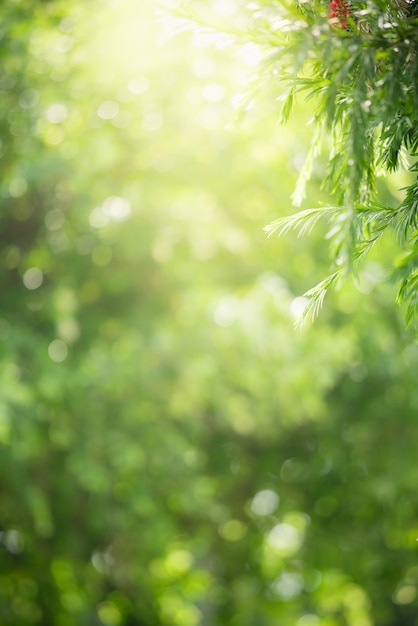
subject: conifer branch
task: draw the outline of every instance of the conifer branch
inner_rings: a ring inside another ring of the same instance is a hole
[[[259,71],[260,81],[270,81],[278,86],[277,100],[283,99],[279,122],[284,123],[290,118],[296,98],[304,97],[313,110],[314,137],[305,165],[302,169],[293,198],[297,205],[301,204],[314,162],[319,153],[324,132],[331,141],[323,186],[335,199],[335,206],[309,209],[276,221],[265,228],[267,234],[285,234],[294,229],[301,235],[309,233],[323,217],[332,223],[327,235],[333,266],[345,268],[324,280],[310,294],[313,304],[308,310],[317,314],[326,292],[346,275],[353,273],[389,229],[395,232],[401,249],[414,260],[418,257],[417,229],[418,225],[418,166],[413,162],[418,156],[418,0],[313,0],[309,2],[289,0],[274,0],[270,4],[257,0],[245,8],[239,22],[248,25],[234,31],[238,40],[257,43],[265,52],[265,63]],[[376,178],[382,169],[391,172],[401,167],[410,171],[411,182],[404,190],[404,197],[398,206],[386,207],[379,204]],[[394,259],[395,276],[399,286],[398,300],[406,303],[408,322],[415,318],[417,306],[417,279],[408,262],[397,267]],[[182,4],[194,6],[194,0]]]

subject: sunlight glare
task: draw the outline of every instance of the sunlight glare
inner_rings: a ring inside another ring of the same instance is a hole
[[[307,298],[303,296],[299,296],[299,297],[294,298],[291,303],[290,308],[292,316],[297,320],[301,318],[303,314],[308,303],[308,299]]]
[[[232,0],[218,0],[214,6],[215,12],[219,15],[223,17],[227,17],[231,16],[236,13],[237,8],[235,2]]]

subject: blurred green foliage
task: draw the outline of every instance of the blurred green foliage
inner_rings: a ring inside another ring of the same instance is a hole
[[[238,119],[234,105],[252,70],[255,50],[230,45],[203,32],[181,34],[172,41],[156,18],[153,4],[114,0],[70,3],[20,0],[3,5],[0,47],[1,200],[0,439],[0,624],[7,626],[163,626],[277,626],[414,626],[417,622],[417,387],[418,350],[392,303],[394,290],[380,279],[392,246],[389,241],[363,271],[360,292],[349,286],[337,293],[313,329],[295,333],[292,325],[304,301],[299,296],[328,263],[321,239],[272,241],[265,238],[261,228],[279,212],[285,212],[306,148],[305,110],[287,130],[275,126],[277,112],[268,97]],[[310,192],[318,201],[324,197],[313,182]]]

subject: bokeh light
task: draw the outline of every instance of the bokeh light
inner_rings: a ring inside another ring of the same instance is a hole
[[[393,288],[382,280],[394,243],[388,239],[353,284],[333,294],[316,324],[295,332],[294,325],[306,306],[305,292],[328,267],[321,228],[309,238],[266,238],[264,226],[291,211],[291,195],[309,147],[311,104],[296,102],[294,121],[287,127],[278,125],[282,100],[280,80],[268,72],[275,31],[281,19],[274,2],[243,3],[230,0],[186,3],[115,0],[70,3],[17,0],[2,6],[0,101],[2,179],[0,183],[1,289],[0,334],[0,466],[2,473],[0,520],[0,623],[5,626],[53,625],[156,626],[388,626],[417,624],[416,509],[417,387],[418,353],[393,304]],[[308,189],[310,204],[328,201],[321,186],[325,164],[320,162]],[[393,178],[383,193],[395,194]]]

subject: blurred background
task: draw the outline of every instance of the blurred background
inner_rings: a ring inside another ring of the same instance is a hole
[[[413,626],[418,624],[417,388],[418,350],[394,301],[396,289],[386,279],[394,243],[386,240],[362,271],[358,281],[329,296],[317,323],[295,332],[294,322],[304,305],[303,293],[327,274],[328,254],[321,226],[309,238],[267,238],[262,227],[293,210],[290,198],[309,146],[309,103],[301,102],[288,127],[279,127],[279,82],[261,80],[262,52],[256,45],[200,29],[171,34],[179,26],[147,0],[11,0],[0,7],[0,124],[1,130],[0,247],[0,624],[6,626]],[[201,5],[232,30],[240,24],[239,2],[213,0]],[[320,189],[325,163],[318,161],[304,206],[316,206],[328,200]],[[399,193],[400,180],[383,181],[381,192],[388,202]]]

